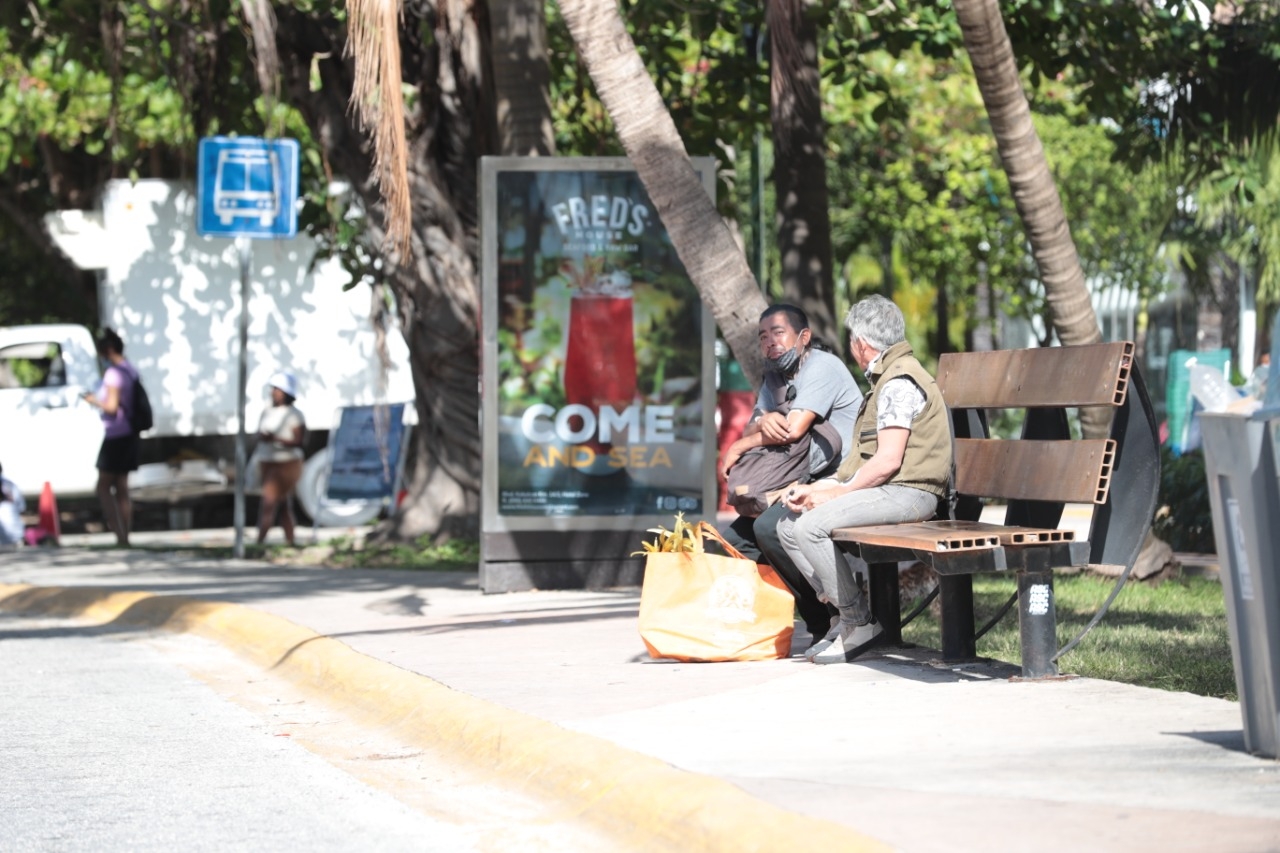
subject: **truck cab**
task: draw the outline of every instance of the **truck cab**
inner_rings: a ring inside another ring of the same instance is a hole
[[[99,413],[80,397],[98,387],[100,375],[94,342],[87,328],[73,324],[0,327],[0,463],[5,473],[29,499],[38,496],[45,482],[49,482],[58,496],[85,497],[93,495],[97,480],[96,461],[104,431]]]

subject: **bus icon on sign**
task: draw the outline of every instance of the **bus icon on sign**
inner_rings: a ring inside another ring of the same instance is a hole
[[[222,237],[291,237],[297,233],[299,147],[296,140],[241,137],[207,137],[200,140],[198,162],[197,201],[197,232],[205,236]]]
[[[221,223],[229,226],[235,217],[258,218],[263,227],[270,227],[280,211],[280,168],[279,159],[275,151],[239,148],[219,151],[213,189],[215,210]]]

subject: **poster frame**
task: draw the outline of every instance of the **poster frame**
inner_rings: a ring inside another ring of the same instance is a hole
[[[498,271],[498,175],[507,172],[636,172],[635,168],[626,157],[485,157],[481,158],[480,191],[481,234],[482,334],[481,420],[483,457],[482,486],[482,553],[494,534],[549,533],[577,532],[627,535],[661,524],[671,528],[675,511],[628,515],[510,515],[499,513],[498,418],[498,371],[499,290]],[[701,354],[702,456],[700,473],[702,516],[714,518],[717,502],[715,467],[717,456],[715,416],[716,402],[714,341],[716,324],[704,302],[701,319]],[[710,198],[715,199],[716,160],[710,156],[690,158]],[[564,553],[601,554],[599,547],[566,548]],[[632,551],[639,548],[640,539],[630,539]]]

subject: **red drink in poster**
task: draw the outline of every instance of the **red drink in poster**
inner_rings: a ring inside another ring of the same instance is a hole
[[[569,327],[564,374],[564,389],[568,403],[585,405],[598,413],[601,407],[609,406],[619,411],[633,404],[637,389],[636,362],[634,339],[633,301],[630,293],[624,296],[578,293],[571,298]],[[608,446],[590,440],[587,445],[598,453],[608,453]]]

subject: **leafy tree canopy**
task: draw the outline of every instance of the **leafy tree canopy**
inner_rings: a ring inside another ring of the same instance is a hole
[[[107,177],[192,177],[196,139],[210,133],[285,133],[305,139],[304,181],[316,205],[307,205],[306,224],[325,233],[351,266],[370,268],[372,259],[358,248],[360,226],[324,197],[328,175],[302,122],[289,109],[264,107],[252,66],[249,28],[234,0],[101,3],[96,0],[30,0],[0,7],[0,211],[0,238],[9,247],[13,280],[48,280],[47,250],[13,216],[20,210],[28,219],[54,207],[89,207]],[[1051,161],[1055,162],[1087,272],[1147,288],[1153,276],[1147,239],[1125,242],[1121,234],[1159,235],[1161,200],[1142,213],[1149,192],[1131,192],[1100,156],[1150,165],[1174,142],[1182,159],[1243,204],[1261,196],[1270,172],[1231,145],[1274,126],[1280,62],[1280,18],[1271,4],[1248,0],[1230,17],[1205,19],[1202,4],[1021,0],[1005,8],[1008,29],[1025,68]],[[915,279],[971,281],[980,259],[994,282],[1029,280],[1028,264],[963,58],[958,26],[948,5],[899,0],[844,0],[812,7],[827,35],[823,47],[825,116],[831,128],[833,219],[839,259],[891,244]],[[767,42],[761,6],[721,0],[695,4],[628,0],[623,14],[690,151],[717,155],[728,192],[721,193],[721,210],[742,222],[751,187],[745,155],[768,118]],[[620,148],[555,8],[548,3],[556,141],[563,154],[617,154]],[[332,20],[343,13],[340,5],[300,0],[294,10]],[[73,293],[85,286],[64,264],[51,264]],[[1022,313],[1038,310],[1034,297],[1014,297],[1003,303]],[[1137,181],[1151,184],[1167,176],[1146,169]],[[1138,233],[1129,229],[1134,216],[1151,225]]]

